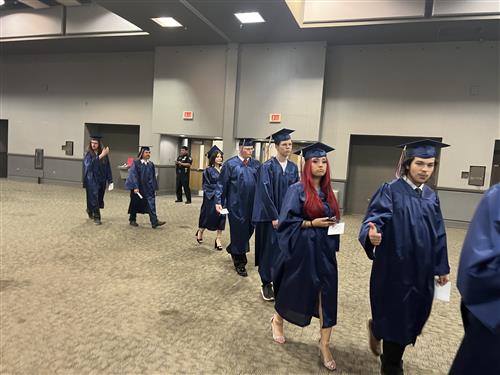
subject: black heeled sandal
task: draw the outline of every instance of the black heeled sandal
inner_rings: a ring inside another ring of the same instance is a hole
[[[203,239],[199,239],[198,235],[200,231],[201,230],[197,230],[196,234],[195,235],[196,239],[199,245],[200,244],[203,242]]]
[[[214,249],[218,250],[219,251],[223,250],[223,249],[222,245],[218,245],[217,243],[217,239],[216,238],[214,245]]]

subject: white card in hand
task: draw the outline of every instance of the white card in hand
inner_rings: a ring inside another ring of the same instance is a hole
[[[329,226],[328,231],[328,235],[339,235],[344,234],[345,223],[343,222],[339,223],[337,223],[333,225]]]
[[[228,215],[229,213],[228,209],[226,208],[224,208],[220,210],[220,214],[223,215]]]
[[[114,188],[114,183],[110,183],[108,187],[108,191],[112,191]]]
[[[451,301],[450,300],[451,288],[451,283],[449,280],[444,286],[440,286],[436,281],[435,284],[434,299],[441,300],[447,302]]]

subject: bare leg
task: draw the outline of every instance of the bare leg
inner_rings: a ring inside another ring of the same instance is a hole
[[[217,246],[218,246],[222,247],[221,240],[222,234],[222,230],[217,230],[216,242]]]
[[[319,305],[320,327],[320,338],[319,347],[324,366],[330,370],[336,370],[336,364],[330,351],[329,345],[332,329],[331,327],[327,328],[323,328],[323,316],[321,296],[321,291],[319,297]]]
[[[282,317],[281,317],[276,311],[271,320],[271,326],[273,338],[274,341],[281,344],[285,343],[284,330],[284,321]]]
[[[203,233],[205,229],[206,228],[199,228],[197,232],[197,237],[198,241],[202,241],[203,239]]]

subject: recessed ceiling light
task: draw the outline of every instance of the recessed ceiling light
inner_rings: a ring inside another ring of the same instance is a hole
[[[238,19],[241,23],[260,23],[265,22],[265,21],[260,14],[261,13],[255,12],[247,12],[245,13],[236,13],[234,14]]]
[[[183,25],[181,24],[176,20],[172,17],[160,17],[158,18],[151,18],[154,22],[158,23],[160,26],[165,27],[182,27]]]

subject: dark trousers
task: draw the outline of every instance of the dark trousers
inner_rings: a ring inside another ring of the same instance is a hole
[[[405,350],[405,346],[394,342],[383,340],[383,353],[381,357],[381,373],[384,375],[402,375],[403,371],[402,358]]]
[[[184,189],[184,192],[186,196],[186,200],[187,202],[191,202],[191,193],[189,185],[189,174],[181,173],[177,173],[176,176],[176,191],[177,199],[178,201],[182,201],[182,189]]]
[[[496,335],[486,327],[468,310],[466,306],[462,302],[461,310],[465,333],[464,337],[455,358],[449,373],[451,375],[466,375],[471,374],[492,375],[496,375],[500,374],[500,336]]]
[[[158,223],[158,220],[156,212],[155,201],[155,196],[151,196],[149,197],[145,197],[142,199],[146,199],[148,210],[147,208],[147,212],[149,215],[151,224],[154,225]],[[129,222],[136,221],[137,213],[137,212],[133,210],[129,210]]]

